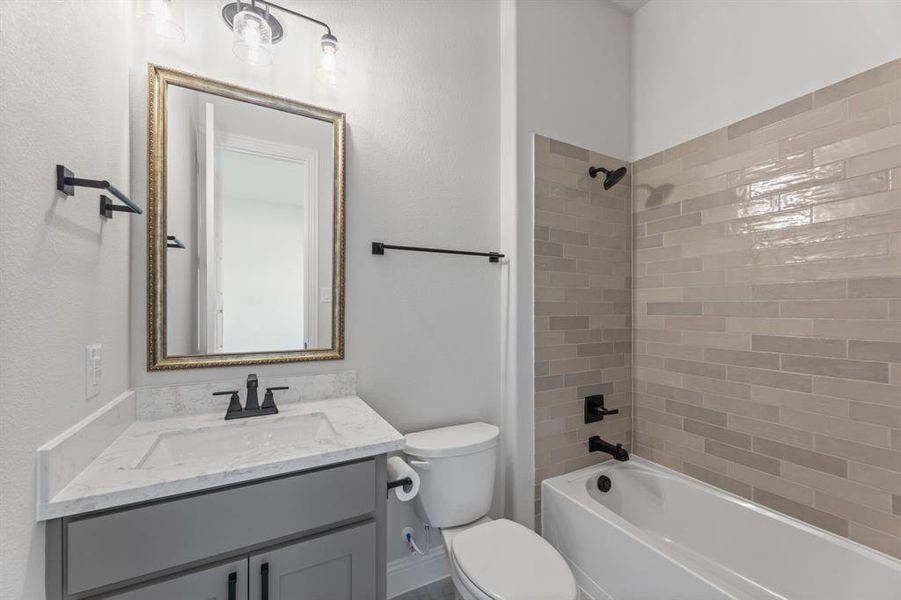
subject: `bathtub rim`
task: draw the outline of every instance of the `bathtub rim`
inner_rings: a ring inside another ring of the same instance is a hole
[[[871,557],[888,566],[894,567],[901,572],[901,560],[874,548],[780,512],[743,497],[642,457],[633,455],[629,461],[622,462],[609,460],[567,473],[543,480],[541,484],[542,506],[542,519],[545,489],[551,489],[572,501],[587,511],[597,513],[617,528],[631,535],[643,544],[662,554],[667,554],[644,535],[634,535],[643,532],[641,528],[591,497],[586,485],[582,487],[586,499],[592,501],[591,506],[574,496],[566,488],[559,487],[559,482],[570,485],[577,481],[585,481],[600,473],[634,465],[638,465],[640,469],[657,473],[671,479],[681,479],[687,484],[707,493],[711,493],[763,515],[771,517],[785,524],[803,529],[822,539],[843,544],[856,553]],[[602,516],[598,511],[605,511]]]

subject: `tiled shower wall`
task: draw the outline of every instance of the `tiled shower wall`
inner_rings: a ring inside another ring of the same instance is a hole
[[[603,175],[593,180],[588,175],[589,165],[615,169],[628,163],[537,135],[535,139],[535,390],[535,426],[536,502],[538,506],[537,486],[544,479],[601,461],[608,456],[588,453],[587,438],[599,433],[605,440],[629,446],[631,434],[631,188],[629,175],[609,191],[603,190]],[[583,423],[583,396],[604,393],[607,407],[619,409],[620,413],[588,426]]]
[[[895,556],[901,556],[901,63],[900,59],[644,159],[634,164],[635,282],[635,445],[639,455]],[[554,359],[548,347],[559,343],[552,316],[539,334],[539,362],[552,382]],[[569,400],[544,391],[538,411],[552,411]],[[553,450],[542,444],[542,468],[558,468]],[[545,412],[541,440],[556,440],[550,426]]]

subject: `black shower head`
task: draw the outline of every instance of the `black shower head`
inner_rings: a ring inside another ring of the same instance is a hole
[[[603,186],[605,190],[608,190],[621,180],[626,175],[627,171],[627,167],[621,167],[612,171],[610,171],[602,167],[589,167],[589,175],[594,179],[600,171],[605,174],[605,178]]]

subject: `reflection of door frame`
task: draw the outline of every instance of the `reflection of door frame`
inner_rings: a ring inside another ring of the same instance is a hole
[[[302,166],[305,170],[306,193],[304,199],[304,269],[303,281],[304,307],[304,330],[301,334],[304,341],[304,348],[318,348],[319,328],[319,300],[318,296],[319,284],[319,255],[318,251],[319,195],[318,191],[319,169],[319,152],[313,148],[275,142],[224,132],[216,138],[217,149],[233,151],[292,162]]]

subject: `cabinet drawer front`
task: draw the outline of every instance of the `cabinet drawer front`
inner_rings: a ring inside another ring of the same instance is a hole
[[[375,507],[375,461],[368,460],[360,462],[158,503],[132,509],[69,521],[66,525],[66,592],[73,594],[188,564],[211,557],[371,513]]]
[[[167,599],[176,600],[187,599],[210,600],[247,600],[248,581],[247,576],[247,560],[242,560],[191,573],[133,589],[129,591],[104,597],[104,600],[158,600]]]

